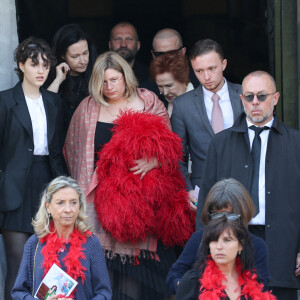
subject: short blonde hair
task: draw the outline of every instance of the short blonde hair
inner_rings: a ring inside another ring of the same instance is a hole
[[[126,91],[125,96],[128,98],[132,95],[136,94],[138,84],[135,76],[130,66],[120,55],[113,51],[109,51],[102,54],[98,57],[94,65],[92,73],[89,84],[89,93],[95,100],[98,104],[102,104],[108,107],[108,104],[103,93],[104,85],[104,72],[108,69],[113,69],[121,73],[124,77],[126,89],[124,90]]]
[[[79,202],[80,206],[79,210],[79,214],[75,222],[75,227],[82,233],[88,230],[91,231],[91,227],[86,223],[87,218],[86,211],[86,201],[85,196],[79,186],[76,180],[70,177],[62,176],[56,178],[51,181],[43,192],[39,209],[32,223],[35,232],[40,239],[51,232],[49,227],[51,219],[51,216],[49,216],[46,207],[46,203],[51,203],[52,198],[53,194],[62,189],[69,187],[73,189],[78,193],[79,197]]]

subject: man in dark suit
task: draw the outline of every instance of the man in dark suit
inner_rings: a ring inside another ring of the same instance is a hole
[[[280,95],[276,90],[275,82],[271,75],[261,70],[248,74],[243,81],[241,99],[245,111],[236,121],[232,127],[213,137],[206,160],[199,198],[197,217],[197,229],[201,227],[200,216],[204,203],[206,195],[214,183],[223,178],[232,177],[240,181],[250,192],[256,208],[256,213],[249,225],[249,231],[265,239],[269,250],[269,259],[271,279],[270,286],[279,300],[297,300],[297,288],[300,288],[300,223],[299,219],[300,203],[299,199],[300,189],[300,132],[285,125],[278,118],[274,110]]]
[[[191,50],[191,64],[196,76],[201,84],[199,87],[175,99],[171,121],[173,131],[179,135],[182,140],[185,159],[182,164],[182,168],[186,181],[190,197],[190,203],[192,208],[196,209],[194,204],[198,201],[194,196],[194,191],[195,185],[200,187],[205,159],[212,136],[219,131],[231,127],[234,121],[240,114],[243,110],[239,97],[241,90],[240,85],[227,82],[223,75],[228,60],[224,59],[223,51],[221,47],[217,42],[208,39],[198,41]],[[187,154],[190,153],[192,164],[192,174],[189,179]],[[217,95],[219,99],[217,104],[213,104],[212,95]]]
[[[150,77],[149,68],[136,59],[136,56],[140,48],[140,43],[137,31],[135,27],[131,23],[127,22],[120,22],[114,26],[111,30],[110,34],[109,47],[110,50],[116,52],[126,60],[132,68],[137,79],[140,87],[145,87],[145,84],[149,81]]]

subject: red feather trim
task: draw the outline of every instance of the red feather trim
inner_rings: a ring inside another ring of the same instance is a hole
[[[200,287],[199,300],[219,300],[226,297],[225,290],[226,286],[221,283],[227,280],[224,275],[220,270],[213,260],[209,258],[205,269],[201,278],[199,279],[200,283]],[[237,271],[239,275],[239,283],[242,288],[241,290],[241,294],[238,298],[243,295],[244,295],[246,299],[257,300],[276,300],[276,297],[268,291],[263,292],[263,284],[257,283],[257,276],[254,272],[253,275],[248,269],[241,274],[242,266],[239,259],[237,259],[236,266]]]
[[[195,213],[190,210],[188,203],[188,194],[185,189],[185,182],[180,170],[178,162],[182,159],[182,148],[180,138],[169,130],[163,119],[158,116],[142,112],[126,111],[115,122],[112,139],[103,148],[99,155],[99,160],[97,164],[97,173],[100,183],[97,189],[95,201],[95,208],[100,222],[103,228],[119,241],[135,243],[140,240],[145,240],[148,235],[153,234],[167,246],[182,245],[188,240],[194,230],[195,218]],[[154,169],[147,173],[141,181],[140,175],[135,175],[128,170],[134,165],[134,160],[155,157],[162,166],[158,169]]]
[[[52,233],[48,234],[41,239],[41,243],[45,245],[41,251],[44,258],[42,267],[44,268],[44,276],[45,276],[54,263],[60,267],[61,267],[58,257],[58,253],[66,250],[65,244],[70,243],[70,249],[66,256],[64,257],[63,261],[66,268],[66,273],[76,280],[80,279],[83,284],[85,280],[85,273],[86,268],[82,266],[81,261],[86,259],[83,249],[82,245],[86,243],[87,237],[85,236],[92,236],[91,232],[87,231],[83,235],[76,229],[72,232],[68,241],[58,237],[56,233],[52,222],[50,225],[50,229]],[[72,296],[74,293],[72,291]]]

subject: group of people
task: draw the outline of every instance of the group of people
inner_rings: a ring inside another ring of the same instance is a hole
[[[174,29],[162,29],[154,37],[151,63],[149,69],[135,58],[141,45],[134,25],[123,21],[112,28],[108,45],[110,50],[96,57],[95,49],[86,32],[75,23],[59,28],[53,39],[52,48],[41,39],[29,38],[20,43],[15,52],[16,69],[20,82],[13,88],[0,93],[0,227],[4,241],[7,263],[5,299],[32,299],[39,291],[41,282],[55,263],[78,283],[70,295],[64,293],[59,281],[51,284],[47,299],[166,299],[174,293],[178,299],[275,299],[297,299],[297,289],[300,285],[300,224],[297,219],[300,203],[297,199],[300,179],[300,133],[280,122],[275,109],[279,97],[273,77],[265,71],[255,71],[247,75],[241,85],[228,82],[223,75],[227,62],[220,45],[211,39],[199,40],[192,48],[188,59],[180,34]]]

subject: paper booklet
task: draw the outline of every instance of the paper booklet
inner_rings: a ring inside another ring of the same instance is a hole
[[[69,296],[76,286],[78,282],[68,275],[68,274],[55,264],[54,263],[42,281],[34,297],[37,299],[44,300],[55,294],[56,295],[62,295]]]

